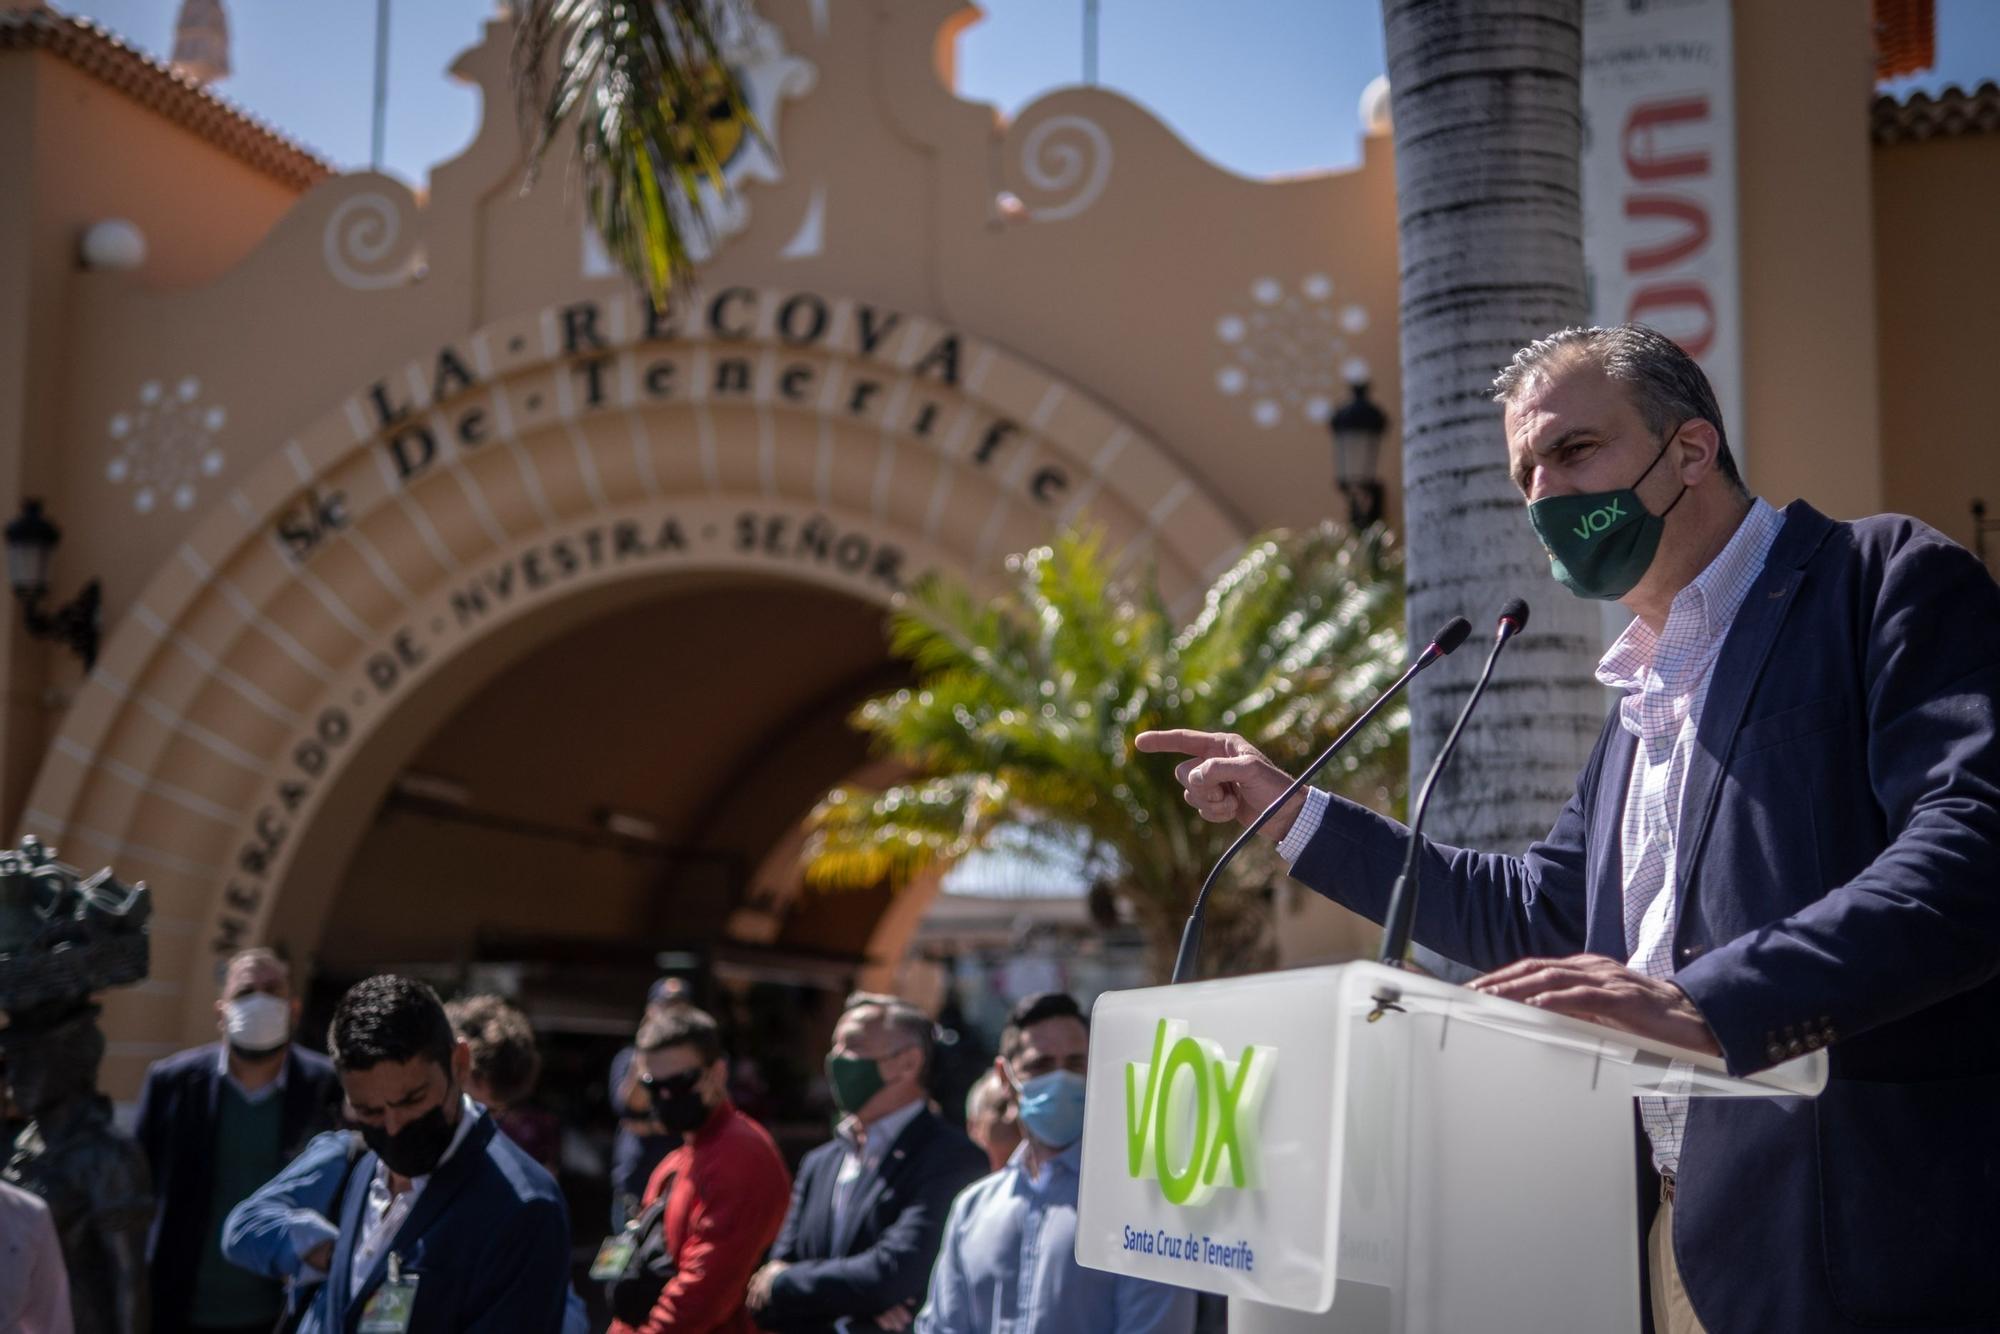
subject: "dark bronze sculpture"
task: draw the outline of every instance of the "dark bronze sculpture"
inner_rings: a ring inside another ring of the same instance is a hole
[[[0,1035],[13,1102],[29,1122],[13,1143],[3,1176],[47,1201],[62,1243],[77,1334],[144,1334],[149,1325],[144,1243],[153,1208],[148,1167],[139,1146],[112,1126],[110,1102],[97,1092],[96,1081],[105,1045],[91,993],[143,979],[147,971],[149,898],[144,884],[127,888],[106,870],[86,881],[31,837],[17,850],[0,853],[0,1009],[7,1021]]]

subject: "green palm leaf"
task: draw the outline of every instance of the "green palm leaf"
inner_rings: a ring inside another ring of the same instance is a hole
[[[1149,726],[1241,731],[1281,765],[1298,767],[1395,677],[1404,654],[1399,553],[1380,530],[1358,535],[1324,525],[1304,533],[1264,535],[1215,580],[1190,623],[1176,627],[1149,569],[1115,580],[1101,533],[1072,532],[1008,562],[1013,587],[989,600],[950,578],[931,577],[916,583],[891,620],[890,646],[916,668],[917,685],[869,700],[853,716],[879,753],[897,757],[929,777],[879,793],[837,789],[814,809],[805,856],[808,883],[820,890],[894,885],[1030,827],[1099,849],[1165,966],[1193,893],[1235,830],[1204,824],[1183,805],[1170,762],[1133,754],[1130,738]],[[1390,708],[1345,751],[1332,782],[1348,795],[1387,808],[1402,799],[1407,713]],[[1209,910],[1211,939],[1234,941],[1240,967],[1269,945],[1262,897],[1283,870],[1267,848],[1239,861]]]
[[[531,144],[529,184],[565,123],[575,118],[576,159],[587,212],[611,256],[661,308],[693,272],[692,250],[707,235],[702,187],[727,193],[723,170],[728,144],[743,132],[762,136],[718,44],[717,28],[734,17],[737,0],[526,0],[520,7],[513,57],[517,103],[524,141]]]

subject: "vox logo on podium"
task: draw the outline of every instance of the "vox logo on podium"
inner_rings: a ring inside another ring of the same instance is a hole
[[[1228,1060],[1218,1042],[1188,1035],[1186,1022],[1161,1018],[1157,1023],[1150,1062],[1125,1065],[1125,1105],[1129,1171],[1131,1178],[1157,1178],[1163,1197],[1171,1204],[1192,1207],[1205,1203],[1219,1186],[1255,1189],[1258,1185],[1258,1117],[1276,1057],[1274,1047],[1246,1045],[1237,1061]]]

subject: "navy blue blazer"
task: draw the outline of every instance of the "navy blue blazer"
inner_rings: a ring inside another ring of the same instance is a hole
[[[1672,1239],[1695,1312],[1708,1330],[1845,1334],[1865,1330],[1992,1331],[2000,1325],[2000,801],[2000,589],[1974,557],[1929,527],[1900,515],[1837,523],[1796,501],[1719,652],[1680,811],[1675,980],[1700,1009],[1737,1074],[1825,1045],[1831,1082],[1817,1100],[1693,1099],[1680,1163]],[[1416,936],[1432,949],[1487,970],[1522,957],[1590,952],[1624,960],[1620,820],[1636,742],[1612,715],[1552,832],[1518,859],[1432,845],[1423,852]],[[1293,869],[1302,882],[1379,921],[1403,853],[1402,826],[1338,800]]]
[[[218,1042],[178,1053],[149,1066],[140,1094],[135,1135],[150,1163],[155,1189],[155,1210],[148,1236],[147,1254],[152,1283],[153,1325],[156,1334],[176,1334],[186,1328],[200,1250],[210,1233],[217,1101],[223,1084],[223,1046]],[[286,1053],[280,1143],[281,1164],[290,1161],[313,1135],[333,1126],[341,1094],[332,1066],[326,1058],[294,1044]]]
[[[768,1305],[755,1317],[762,1328],[782,1334],[822,1334],[843,1317],[872,1317],[905,1302],[922,1305],[952,1200],[966,1186],[988,1172],[987,1156],[960,1131],[928,1108],[918,1113],[898,1136],[875,1174],[857,1183],[842,1231],[835,1234],[833,1193],[845,1146],[833,1140],[807,1153],[794,1182],[792,1200],[771,1257],[789,1265],[774,1281]]]
[[[562,1328],[569,1280],[570,1227],[564,1199],[550,1174],[497,1129],[489,1114],[480,1109],[466,1138],[430,1178],[395,1236],[357,1286],[350,1284],[351,1261],[360,1236],[368,1192],[379,1159],[367,1152],[356,1161],[342,1200],[340,1226],[330,1271],[305,1325],[316,1334],[354,1334],[367,1301],[386,1278],[388,1255],[397,1254],[402,1271],[419,1275],[409,1334],[554,1334]]]

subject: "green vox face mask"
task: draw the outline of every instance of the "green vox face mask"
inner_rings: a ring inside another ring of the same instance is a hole
[[[1635,490],[1669,449],[1673,438],[1670,434],[1659,453],[1629,488],[1615,491],[1546,497],[1529,505],[1529,520],[1550,556],[1552,576],[1577,597],[1616,601],[1635,587],[1653,563],[1665,525],[1665,520],[1686,493],[1687,486],[1659,516],[1647,512]]]
[[[826,1075],[835,1105],[842,1113],[853,1115],[886,1084],[877,1061],[856,1056],[829,1054],[826,1060]]]

